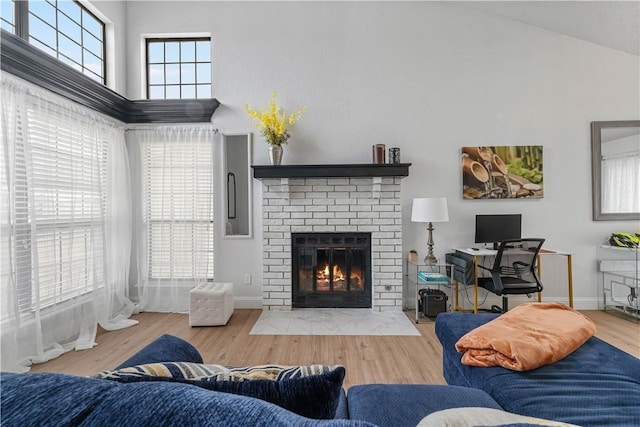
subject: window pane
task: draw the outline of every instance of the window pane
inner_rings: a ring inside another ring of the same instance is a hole
[[[12,24],[8,23],[3,20],[1,20],[0,23],[0,28],[12,33],[15,34],[15,28]]]
[[[152,84],[163,84],[165,83],[164,72],[164,66],[162,65],[150,65],[149,68],[149,83]]]
[[[191,41],[187,42],[181,42],[181,62],[195,62],[195,43],[194,41]]]
[[[12,25],[14,24],[14,2],[12,1],[1,1],[0,15],[3,20]]]
[[[96,74],[101,75],[102,73],[103,64],[102,60],[85,49],[83,52],[83,64],[85,68],[91,71]]]
[[[87,69],[84,69],[84,74],[97,81],[98,82],[103,83],[103,78],[99,75],[94,74],[94,73]]]
[[[57,52],[49,47],[32,38],[30,38],[29,43],[35,46],[46,53],[54,57],[57,57]]]
[[[195,72],[195,64],[182,64],[181,67],[182,82],[183,84],[188,83],[196,83]]]
[[[194,85],[184,85],[183,87],[182,85],[181,98],[184,99],[195,99],[196,97],[196,86]]]
[[[179,84],[180,82],[180,65],[178,64],[167,64],[166,67],[166,83],[169,84]]]
[[[57,47],[56,40],[56,30],[31,14],[29,17],[29,30],[30,36],[36,38],[41,42],[54,49]]]
[[[58,30],[70,38],[78,43],[81,43],[81,27],[76,23],[68,18],[62,13],[58,13]]]
[[[85,30],[83,33],[83,47],[98,57],[102,59],[103,52],[102,43],[91,34]]]
[[[201,63],[197,64],[197,82],[200,83],[211,83],[211,64],[206,63],[200,64]]]
[[[180,86],[176,85],[172,85],[174,86],[166,86],[166,99],[179,99],[180,97]]]
[[[56,11],[55,7],[48,3],[43,1],[29,1],[29,12],[40,18],[44,21],[50,23],[51,25],[55,25],[56,19]],[[3,18],[4,16],[5,3],[9,3],[9,2],[2,0]]]
[[[81,64],[82,64],[82,50],[80,46],[76,43],[65,36],[61,34],[59,37],[59,52],[63,54],[73,60]]]
[[[97,20],[90,14],[84,10],[82,12],[82,26],[88,31],[96,37],[102,40],[103,36],[103,26],[101,22]]]
[[[198,41],[197,44],[197,61],[200,62],[210,62],[211,60],[211,46],[210,41]]]
[[[165,62],[169,63],[172,62],[176,63],[179,62],[180,58],[179,53],[179,48],[180,44],[177,42],[167,42],[165,45]]]
[[[152,99],[160,99],[160,89],[152,89],[151,86],[166,85],[162,98],[169,99],[187,98],[192,99],[201,96],[211,98],[211,67],[210,63],[199,61],[206,57],[210,57],[208,50],[211,46],[209,41],[203,42],[186,38],[184,39],[168,39],[147,41],[147,67],[149,75],[147,86],[147,96]],[[198,48],[206,50],[198,54]],[[197,85],[201,85],[198,89]]]
[[[149,63],[164,63],[164,43],[148,43],[148,59]]]
[[[2,1],[0,4],[0,16],[4,19],[10,22],[13,22],[14,6],[14,1]]]
[[[95,79],[94,73],[101,77],[97,80],[104,84],[104,32],[102,22],[94,17],[77,2],[70,0],[33,0],[24,3],[29,7],[29,42],[55,57],[63,57],[63,63],[77,62],[83,71],[92,71],[88,75]],[[83,48],[93,56],[83,59]],[[3,12],[6,8],[4,0],[3,2]],[[83,60],[88,64],[83,68]],[[87,28],[83,27],[83,20]]]
[[[197,85],[197,98],[211,98],[211,85]]]
[[[68,58],[63,55],[59,55],[59,60],[70,66],[76,70],[80,72],[82,72],[82,66],[78,63],[75,62]]]
[[[164,86],[151,86],[149,89],[149,99],[164,99]]]
[[[81,23],[81,7],[76,3],[71,0],[58,0],[57,5],[58,5],[58,9],[65,13],[68,17],[72,19],[78,23]]]

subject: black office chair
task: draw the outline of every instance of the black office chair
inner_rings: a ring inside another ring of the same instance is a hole
[[[492,311],[504,312],[508,311],[508,300],[507,295],[514,294],[531,294],[544,290],[536,269],[536,263],[539,252],[545,239],[537,238],[523,238],[501,241],[493,266],[489,267],[478,265],[479,268],[490,272],[491,277],[478,277],[478,285],[497,295],[502,295],[502,307],[493,306]]]

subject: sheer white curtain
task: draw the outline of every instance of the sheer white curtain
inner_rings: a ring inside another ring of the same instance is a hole
[[[105,329],[118,329],[138,322],[127,319],[133,312],[133,305],[126,296],[131,236],[131,222],[128,173],[122,124],[2,72],[1,81],[1,125],[2,150],[0,154],[0,233],[1,367],[4,371],[26,371],[31,363],[46,361],[72,349],[85,349],[93,346],[99,322]]]
[[[139,311],[176,312],[187,312],[189,307],[189,291],[198,283],[213,279],[213,248],[214,240],[213,203],[214,189],[213,146],[218,137],[216,130],[209,126],[155,126],[129,129],[126,134],[132,173],[135,263],[133,269],[137,278],[133,288]]]
[[[632,154],[615,155],[609,156],[603,159],[602,164],[602,213],[614,212],[617,213],[636,212],[640,212],[640,153],[630,153]]]

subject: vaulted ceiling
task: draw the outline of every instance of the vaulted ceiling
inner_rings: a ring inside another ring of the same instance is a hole
[[[499,16],[604,46],[640,56],[640,1],[468,1],[460,3],[466,6],[478,9],[490,14]]]

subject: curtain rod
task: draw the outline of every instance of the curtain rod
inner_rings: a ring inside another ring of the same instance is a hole
[[[601,156],[601,159],[604,160],[619,158],[632,157],[640,155],[640,151],[636,150],[634,151],[623,152],[619,153],[606,155]]]
[[[176,128],[193,129],[197,129],[210,130],[217,134],[219,133],[219,129],[211,125],[205,124],[166,124],[161,124],[154,125],[146,124],[130,124],[126,125],[125,131],[146,130],[152,130]]]

